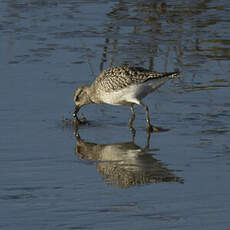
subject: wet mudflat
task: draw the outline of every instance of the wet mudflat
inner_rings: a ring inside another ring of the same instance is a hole
[[[230,187],[229,183],[230,169],[230,35],[230,3],[226,1],[134,1],[102,1],[22,0],[18,1],[2,0],[0,4],[0,71],[1,75],[0,92],[0,168],[1,172],[0,185],[0,229],[132,229],[192,229],[229,229]],[[145,131],[145,112],[140,108],[136,107],[136,119],[134,123],[136,134],[134,139],[127,125],[130,114],[129,108],[104,105],[90,105],[80,110],[80,116],[88,118],[89,124],[79,126],[79,135],[75,138],[73,126],[70,121],[74,107],[71,94],[77,85],[88,83],[106,67],[128,63],[157,71],[172,71],[179,68],[182,77],[169,82],[144,100],[150,107],[152,123],[170,131],[147,135]]]

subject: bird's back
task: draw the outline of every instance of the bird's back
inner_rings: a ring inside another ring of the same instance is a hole
[[[105,70],[97,77],[93,83],[93,84],[97,90],[101,90],[107,92],[116,91],[127,87],[131,85],[137,85],[153,79],[158,79],[167,77],[170,78],[176,77],[178,74],[178,72],[168,73],[159,73],[150,71],[146,69],[140,67],[124,66],[115,66],[109,68]]]

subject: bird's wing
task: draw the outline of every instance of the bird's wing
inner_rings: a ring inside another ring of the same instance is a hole
[[[160,78],[172,75],[172,73],[162,73],[152,72],[143,68],[139,67],[121,66],[117,66],[119,67],[112,67],[105,70],[96,78],[93,84],[97,87],[95,88],[108,92],[121,89],[133,84],[140,84],[151,79],[156,78]]]

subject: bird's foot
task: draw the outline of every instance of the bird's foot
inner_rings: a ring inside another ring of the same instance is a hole
[[[165,132],[170,130],[171,129],[167,129],[160,127],[154,126],[150,124],[149,126],[148,124],[146,128],[147,132]]]

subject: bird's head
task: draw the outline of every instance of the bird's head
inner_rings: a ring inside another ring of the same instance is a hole
[[[77,87],[74,91],[73,95],[73,99],[76,105],[75,112],[75,116],[77,113],[83,105],[91,103],[88,93],[89,85],[84,85]]]

